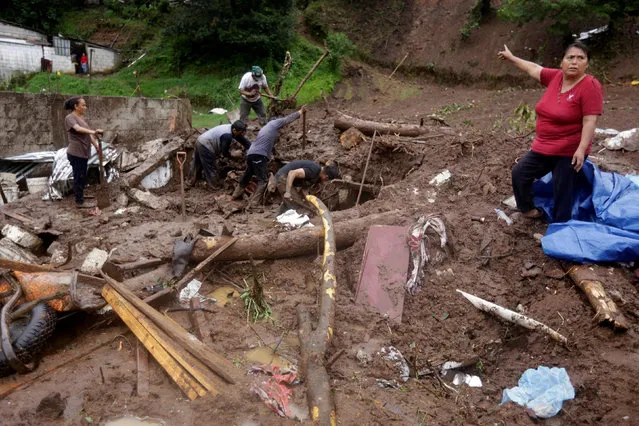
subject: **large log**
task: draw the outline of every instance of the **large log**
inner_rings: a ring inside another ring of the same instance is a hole
[[[278,259],[316,254],[321,251],[324,235],[323,228],[319,227],[302,228],[288,232],[284,232],[277,234],[264,234],[242,237],[238,237],[236,242],[217,257],[216,261],[233,261],[253,259]],[[365,235],[368,228],[373,225],[395,224],[401,222],[406,213],[400,209],[383,213],[375,214],[334,224],[336,244],[337,249],[343,249],[352,245],[356,240]],[[196,241],[192,254],[192,260],[200,262],[232,238],[228,236],[202,237]]]
[[[330,426],[336,425],[336,415],[330,385],[330,380],[325,364],[326,348],[333,338],[334,330],[336,284],[335,270],[335,237],[331,215],[326,206],[316,197],[309,195],[306,199],[316,207],[321,217],[325,236],[324,240],[322,284],[320,291],[320,297],[319,316],[316,329],[312,332],[310,317],[307,310],[298,305],[299,336],[301,353],[301,373],[307,383],[307,398],[312,419],[314,423]]]
[[[124,177],[124,182],[129,187],[135,187],[149,174],[168,160],[173,157],[176,152],[182,148],[184,144],[184,140],[178,137],[174,137],[167,142],[160,150],[147,157],[144,162],[128,173]]]
[[[394,134],[394,135],[415,137],[425,135],[436,133],[440,133],[446,135],[454,135],[454,129],[447,127],[424,126],[414,125],[404,125],[378,122],[360,119],[339,112],[334,122],[334,127],[343,131],[353,127],[365,134],[371,136],[375,131],[381,135]]]
[[[589,265],[572,266],[567,273],[572,280],[586,295],[589,301],[596,313],[594,318],[602,325],[611,325],[615,330],[624,331],[628,329],[628,322],[615,304],[606,293],[604,289],[603,284]]]

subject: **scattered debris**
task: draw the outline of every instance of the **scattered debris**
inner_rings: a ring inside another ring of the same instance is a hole
[[[516,201],[514,195],[503,200],[502,203],[503,204],[513,209],[517,209]]]
[[[264,366],[262,367],[254,367],[249,370],[249,375],[266,374],[270,377],[268,379],[252,385],[250,390],[259,396],[266,404],[270,408],[280,416],[290,418],[294,420],[303,421],[308,420],[308,413],[300,407],[294,407],[295,404],[291,401],[292,397],[292,391],[288,386],[297,382],[296,372],[283,370],[276,366]]]
[[[227,113],[228,112],[227,110],[223,108],[217,107],[218,108],[214,108],[209,111],[209,114],[223,115]]]
[[[420,217],[416,223],[411,226],[408,235],[408,243],[410,250],[410,262],[409,266],[410,274],[406,284],[406,290],[413,295],[421,283],[424,273],[423,269],[426,263],[432,260],[432,263],[438,263],[447,255],[445,250],[448,242],[446,232],[446,227],[444,221],[439,215],[433,214]],[[434,250],[437,248],[431,242],[435,237],[439,237],[439,248],[442,250]]]
[[[2,235],[15,243],[21,247],[33,251],[37,251],[42,245],[42,239],[35,235],[16,226],[10,224],[6,224],[2,229]]]
[[[167,160],[166,162],[150,173],[141,180],[140,186],[146,189],[155,189],[160,188],[166,186],[170,182],[173,177],[173,172],[170,160]]]
[[[355,127],[351,127],[344,132],[340,135],[340,143],[344,149],[349,150],[359,145],[361,142],[366,140],[364,134]]]
[[[400,351],[393,346],[389,346],[387,347],[382,347],[379,352],[380,356],[386,360],[392,362],[396,366],[399,371],[399,377],[403,382],[407,382],[410,374],[410,370],[408,364],[406,360]]]
[[[19,246],[8,238],[2,238],[0,241],[0,258],[17,261],[19,262],[33,264],[40,264],[39,260],[34,254],[27,250]]]
[[[442,133],[448,135],[455,134],[452,129],[444,127],[423,126],[415,125],[403,125],[391,123],[384,123],[359,119],[342,113],[340,113],[334,122],[334,127],[344,131],[350,128],[356,128],[366,135],[372,136],[375,131],[379,134],[393,134],[401,136],[413,136],[411,137],[426,135],[434,133]]]
[[[505,221],[508,226],[512,225],[513,224],[513,220],[501,210],[499,209],[495,209],[495,212],[501,220]]]
[[[577,34],[573,34],[573,37],[578,41],[583,41],[588,39],[595,35],[603,33],[608,31],[609,27],[608,25],[603,25],[605,26],[600,27],[584,32],[580,32],[578,37],[577,38]]]
[[[90,275],[98,275],[103,266],[108,259],[109,254],[105,251],[100,249],[94,248],[86,257],[80,269],[84,273]]]
[[[501,405],[511,401],[526,407],[532,411],[536,417],[543,418],[549,418],[554,416],[562,409],[563,401],[574,399],[575,392],[565,368],[561,368],[540,366],[536,369],[529,369],[524,372],[518,382],[518,386],[503,391]]]
[[[315,226],[311,224],[308,215],[300,214],[294,209],[290,209],[276,217],[276,221],[281,224],[284,225],[285,229],[294,229],[302,227],[311,227]]]
[[[456,373],[452,382],[452,383],[457,386],[464,384],[468,385],[470,387],[482,387],[482,383],[481,378],[477,376],[464,373]]]
[[[477,308],[488,313],[490,313],[503,319],[529,329],[534,330],[541,330],[548,334],[555,340],[562,343],[567,344],[567,338],[545,325],[535,320],[475,296],[464,292],[460,290],[456,290],[472,303]]]
[[[606,129],[597,128],[595,129],[595,133],[596,135],[615,136],[619,134],[619,131],[615,129],[610,129],[612,128]]]
[[[404,300],[406,279],[409,261],[409,250],[406,239],[408,228],[397,226],[384,226],[374,225],[369,229],[356,291],[356,304],[367,304],[373,307],[392,322],[401,324]]]
[[[440,186],[447,182],[451,179],[452,175],[450,171],[447,169],[438,174],[432,179],[429,182],[430,185]]]
[[[635,128],[620,132],[615,136],[604,141],[604,145],[607,149],[612,150],[617,150],[624,149],[627,151],[639,151],[639,128]]]
[[[174,242],[171,266],[172,277],[182,277],[185,269],[188,264],[196,240],[191,234],[187,234],[185,237],[176,239]]]
[[[198,293],[201,287],[202,282],[196,279],[193,279],[180,291],[179,296],[179,300],[181,303],[185,303],[189,302],[192,298],[200,297],[199,293]]]
[[[389,380],[377,378],[376,381],[377,386],[381,388],[401,389],[401,385],[395,380]]]
[[[156,196],[150,192],[141,190],[134,188],[130,188],[128,191],[129,195],[136,201],[145,206],[155,210],[165,210],[170,207],[170,203],[166,199]]]
[[[629,324],[614,302],[609,298],[604,289],[603,284],[598,278],[593,269],[588,265],[575,265],[570,268],[567,273],[572,280],[586,295],[589,301],[596,313],[594,319],[601,324],[609,324],[616,330],[624,331],[629,328]]]

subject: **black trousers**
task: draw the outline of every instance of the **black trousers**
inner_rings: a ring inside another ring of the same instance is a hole
[[[67,157],[70,163],[72,168],[73,178],[73,190],[75,198],[75,202],[78,204],[84,204],[84,189],[86,185],[87,177],[88,158],[83,158],[71,155],[67,153]]]
[[[268,167],[269,161],[267,157],[260,155],[251,154],[247,156],[247,167],[245,172],[240,180],[240,187],[246,187],[250,181],[252,176],[256,176],[258,181],[258,185],[262,184],[265,185],[268,183]]]
[[[191,165],[190,176],[195,181],[203,174],[208,184],[212,187],[216,187],[219,181],[217,174],[216,161],[216,157],[215,153],[211,151],[203,145],[197,142],[196,141],[193,157],[193,161]]]
[[[575,185],[580,172],[576,172],[571,163],[573,157],[555,156],[549,156],[529,151],[515,166],[512,171],[512,186],[518,209],[524,213],[535,208],[533,200],[532,187],[534,180],[542,177],[552,171],[553,195],[554,201],[553,222],[565,222],[571,219]]]

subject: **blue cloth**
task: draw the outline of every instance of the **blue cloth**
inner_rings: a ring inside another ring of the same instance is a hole
[[[639,186],[631,179],[616,173],[604,172],[591,162],[586,161],[576,187],[571,220],[564,223],[551,223],[542,241],[542,247],[545,254],[552,257],[581,263],[608,262],[616,261],[627,262],[639,259]],[[553,200],[552,195],[552,175],[548,174],[534,183],[535,205],[543,210],[548,217],[552,217]]]
[[[513,401],[520,405],[525,406],[531,409],[537,417],[544,418],[549,418],[554,416],[562,409],[563,401],[574,399],[575,392],[565,368],[561,368],[540,366],[537,370],[533,369],[526,370],[518,381],[518,386],[503,391],[501,405],[507,402]]]

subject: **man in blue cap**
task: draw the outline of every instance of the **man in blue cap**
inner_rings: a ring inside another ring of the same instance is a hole
[[[238,88],[241,95],[240,110],[240,120],[246,123],[252,107],[258,116],[260,125],[266,124],[266,113],[264,105],[262,101],[260,91],[263,89],[268,96],[273,96],[270,90],[265,76],[262,69],[258,66],[253,66],[251,71],[244,74]]]

